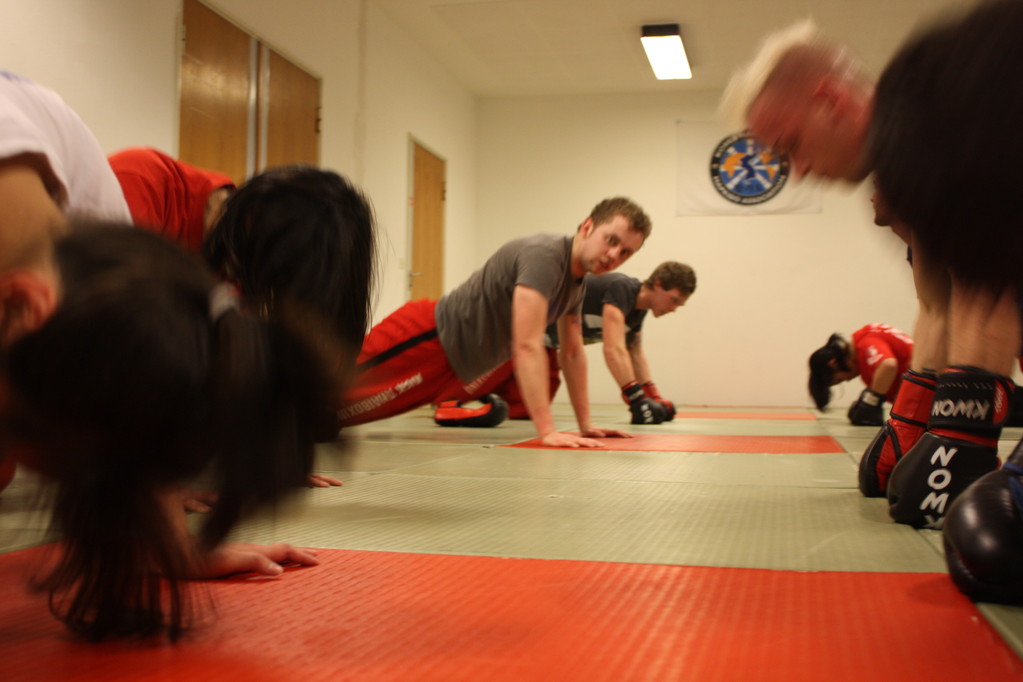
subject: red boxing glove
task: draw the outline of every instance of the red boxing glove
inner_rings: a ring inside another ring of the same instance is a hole
[[[662,403],[663,399],[653,381],[648,381],[642,384],[642,388],[647,397]]]
[[[643,389],[634,379],[621,387],[621,394],[625,403],[630,404],[634,401],[644,396]]]
[[[651,380],[642,384],[642,388],[646,396],[664,406],[667,416],[666,421],[672,420],[677,412],[672,402],[663,398],[660,394],[656,386]]]

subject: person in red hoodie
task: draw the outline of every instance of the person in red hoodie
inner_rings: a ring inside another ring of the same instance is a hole
[[[199,251],[205,235],[220,216],[224,203],[237,186],[234,180],[227,175],[216,171],[197,167],[174,158],[154,148],[138,147],[123,150],[109,156],[108,160],[120,184],[135,224],[171,239],[190,251]]]
[[[883,402],[894,402],[902,381],[902,377],[909,368],[913,353],[913,340],[906,334],[887,324],[874,323],[866,325],[853,333],[850,341],[838,334],[832,334],[827,343],[811,355],[809,389],[818,409],[824,409],[830,401],[832,386],[860,376],[866,387],[848,411],[849,421],[855,425],[867,425],[880,426],[883,422]]]

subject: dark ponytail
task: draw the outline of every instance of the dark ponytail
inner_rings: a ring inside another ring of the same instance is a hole
[[[13,344],[3,369],[11,403],[3,423],[6,440],[56,483],[53,522],[64,544],[59,564],[37,584],[49,592],[52,610],[72,631],[93,640],[123,636],[166,635],[176,640],[194,620],[184,580],[194,573],[199,552],[220,542],[244,514],[302,484],[311,469],[315,417],[334,393],[331,377],[315,348],[283,318],[268,324],[210,302],[218,284],[199,262],[169,242],[141,230],[96,226],[79,228],[57,245],[56,255],[66,294],[56,312],[39,330]],[[221,496],[201,535],[200,547],[174,522],[185,513],[166,493],[209,471]]]
[[[809,361],[810,375],[808,388],[817,408],[822,410],[826,408],[830,401],[831,389],[834,379],[835,369],[849,371],[848,357],[849,345],[847,340],[838,333],[834,333],[829,338],[826,344],[812,354]]]
[[[258,507],[276,502],[285,491],[305,484],[312,467],[315,441],[321,439],[323,414],[336,402],[340,389],[325,371],[326,355],[309,340],[296,336],[290,327],[296,317],[281,314],[266,323],[234,309],[222,315],[216,323],[214,369],[211,388],[215,426],[210,435],[221,455],[216,462],[220,497],[201,533],[205,548],[211,548],[222,541],[240,518]]]
[[[1001,192],[993,173],[1015,167],[1023,153],[1023,141],[1014,132],[1023,114],[1023,90],[1017,86],[1023,74],[1023,4],[1017,0],[974,2],[968,10],[952,13],[908,39],[890,61],[876,85],[868,152],[879,188],[892,209],[914,232],[914,248],[933,262],[951,270],[958,280],[969,286],[1000,293],[1008,285],[1023,289],[1023,270],[1019,266],[1019,255],[1023,250],[1023,216],[1011,192]]]

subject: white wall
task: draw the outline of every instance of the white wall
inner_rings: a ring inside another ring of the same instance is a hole
[[[679,119],[712,117],[717,93],[684,97],[677,94],[476,100],[368,0],[210,0],[210,5],[323,79],[322,164],[350,175],[372,198],[381,226],[381,283],[375,317],[377,321],[405,301],[408,247],[409,141],[412,137],[448,161],[446,289],[456,286],[508,238],[539,232],[571,233],[597,201],[613,194],[629,194],[650,212],[656,228],[648,244],[622,271],[644,278],[658,262],[671,258],[692,264],[700,284],[690,304],[675,314],[649,323],[644,335],[656,378],[667,397],[689,404],[806,405],[806,356],[833,331],[850,332],[866,322],[886,321],[910,332],[916,304],[902,248],[871,224],[866,192],[828,191],[821,214],[762,218],[680,218],[675,216],[675,124]],[[176,152],[179,0],[0,0],[0,66],[54,87],[83,116],[107,151],[144,143]],[[596,347],[591,348],[591,391],[594,401],[615,402],[619,397]],[[849,403],[859,388],[850,384],[838,404]]]
[[[381,12],[368,4],[369,33],[366,90],[368,103],[365,130],[365,185],[372,189],[380,223],[386,228],[386,240],[381,240],[382,264],[382,289],[375,316],[377,322],[408,299],[409,207],[411,167],[410,143],[412,139],[446,161],[447,189],[445,224],[445,290],[449,290],[466,278],[475,267],[476,201],[476,99],[457,83]]]
[[[623,193],[644,207],[655,224],[650,240],[620,271],[644,279],[664,259],[689,263],[697,272],[698,288],[688,304],[673,314],[644,324],[644,341],[655,380],[666,397],[685,404],[738,405],[810,405],[806,389],[808,355],[835,331],[849,333],[869,322],[887,322],[912,333],[916,304],[904,247],[887,231],[872,225],[868,188],[826,190],[820,214],[762,217],[676,217],[676,121],[712,119],[718,93],[687,95],[672,94],[486,99],[480,105],[479,218],[481,226],[477,256],[480,260],[508,239],[537,232],[571,233],[600,199]],[[591,400],[611,403],[620,399],[597,345],[589,348]],[[836,394],[836,406],[848,405],[863,387],[856,381]],[[567,400],[563,389],[557,399]]]
[[[24,75],[57,90],[92,130],[106,152],[137,144],[147,144],[166,149],[177,148],[177,43],[180,3],[173,0],[90,0],[83,2],[64,0],[0,0],[0,68]]]
[[[349,176],[364,189],[374,205],[380,225],[381,264],[376,321],[406,301],[409,197],[408,143],[412,136],[447,161],[449,188],[446,211],[448,272],[445,278],[449,289],[467,276],[474,253],[475,207],[475,99],[367,0],[208,0],[207,4],[322,80],[321,164]],[[176,154],[180,0],[0,0],[0,67],[24,75],[56,89],[83,118],[108,153],[128,146],[151,145]]]

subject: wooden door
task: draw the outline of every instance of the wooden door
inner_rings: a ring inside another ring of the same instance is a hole
[[[410,288],[410,300],[425,298],[437,299],[443,294],[444,266],[443,256],[444,242],[445,172],[445,162],[413,141],[412,222]]]
[[[269,48],[263,48],[261,68],[261,112],[260,131],[262,155],[261,167],[300,163],[319,165],[319,136],[320,84],[319,80]]]
[[[319,80],[196,0],[184,0],[180,101],[179,158],[200,167],[223,171],[239,184],[253,174],[271,166],[299,163],[319,164],[319,124],[320,84]]]
[[[249,35],[195,0],[183,0],[183,50],[180,78],[180,115],[179,158],[194,165],[223,172],[240,184],[251,171],[256,159],[250,158],[251,114],[255,84],[251,65],[254,43]]]

